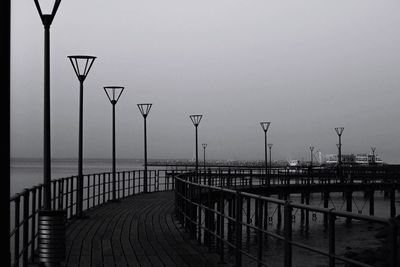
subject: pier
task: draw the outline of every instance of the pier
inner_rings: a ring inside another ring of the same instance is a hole
[[[77,217],[77,175],[52,181],[52,209],[65,212],[66,218],[65,262],[67,266],[191,266],[243,265],[268,266],[263,253],[266,249],[265,238],[276,238],[284,243],[283,266],[295,266],[292,251],[296,246],[325,256],[331,267],[338,262],[344,262],[353,266],[373,266],[336,253],[335,230],[347,224],[358,221],[389,227],[388,266],[398,266],[399,244],[398,237],[399,227],[394,218],[396,214],[395,196],[400,187],[399,179],[400,173],[398,166],[386,166],[385,168],[341,169],[341,175],[352,175],[352,179],[341,179],[336,170],[319,170],[299,169],[293,172],[283,168],[273,170],[253,169],[209,168],[204,172],[178,167],[161,170],[149,170],[146,176],[149,182],[144,183],[144,171],[125,171],[116,173],[115,194],[118,201],[114,201],[112,173],[103,173],[84,175],[84,191],[82,205],[85,217]],[[14,215],[10,237],[13,266],[38,265],[38,213],[43,203],[43,185],[39,185],[14,196],[10,200],[10,207]],[[310,223],[320,223],[328,237],[327,248],[310,247],[304,240],[291,240],[296,221],[295,210],[299,210],[300,226],[306,233],[310,228]],[[391,205],[387,212],[387,219],[374,216],[374,191],[387,191]],[[368,214],[351,209],[351,193],[357,191],[366,192],[369,202]],[[341,192],[345,197],[346,211],[328,208],[329,195],[333,192]],[[309,205],[310,193],[321,192],[324,207]],[[301,194],[301,203],[291,203],[290,194]],[[267,210],[275,206],[273,215]]]

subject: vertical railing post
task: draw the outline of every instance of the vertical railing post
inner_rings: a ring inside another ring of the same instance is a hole
[[[210,210],[213,208],[212,195],[212,191],[209,187],[207,195],[207,204],[208,212],[207,210],[208,215],[206,219],[207,225],[206,229],[208,234],[208,239],[207,237],[208,242],[208,246],[209,252],[212,248],[213,242],[213,236],[211,233],[213,229],[214,220],[214,216],[213,211]]]
[[[58,210],[62,209],[61,205],[62,195],[61,183],[61,179],[57,180],[57,187],[58,195],[57,204],[57,208]]]
[[[236,195],[235,198],[236,202],[235,223],[236,235],[236,246],[235,244],[236,250],[236,258],[235,263],[236,263],[235,267],[241,267],[242,263],[242,212],[242,197],[240,191],[236,191]]]
[[[69,207],[68,209],[69,203],[70,192],[69,189],[69,182],[71,178],[69,176],[66,180],[66,185],[65,185],[66,187],[65,196],[66,194],[65,201],[67,213],[67,218],[69,218],[73,215],[71,214],[68,215],[68,213]]]
[[[39,184],[38,189],[38,208],[41,209],[43,205],[43,195],[42,197],[43,185],[41,184]]]
[[[61,186],[60,191],[61,198],[60,209],[64,209],[64,198],[65,194],[64,193],[65,189],[64,191],[65,178],[62,178],[60,182],[61,182]]]
[[[106,192],[105,179],[105,174],[103,173],[101,174],[102,178],[102,202],[105,203]]]
[[[19,250],[20,235],[20,231],[19,227],[20,221],[20,195],[18,195],[15,199],[14,204],[15,202],[15,211],[14,226],[15,230],[14,239],[14,267],[18,267],[19,265],[19,254],[20,248]]]
[[[190,225],[191,223],[190,232],[191,238],[195,238],[196,234],[196,218],[197,210],[195,202],[195,197],[194,199],[195,191],[194,184],[190,184],[190,191],[189,195],[190,199],[190,221],[191,219]]]
[[[389,220],[389,224],[390,232],[389,236],[390,256],[390,266],[393,267],[397,267],[399,263],[399,250],[400,252],[398,239],[399,231],[396,221],[392,218]]]
[[[23,203],[24,201],[23,208],[23,248],[22,246],[23,252],[23,267],[27,266],[28,262],[28,257],[29,247],[28,243],[29,231],[29,196],[30,194],[28,189],[24,189],[23,194]]]
[[[127,174],[128,174],[127,181],[128,179],[127,192],[128,196],[132,195],[131,194],[131,175],[133,171],[131,172],[130,170]]]
[[[72,176],[70,180],[71,183],[70,184],[70,212],[71,217],[74,216],[73,212],[74,196],[74,177]]]
[[[224,196],[224,192],[222,191],[220,191],[220,199],[219,197],[220,206],[219,204],[220,210],[220,225],[218,226],[220,229],[220,243],[219,245],[220,261],[219,263],[223,264],[225,263],[224,250],[224,238],[225,226],[224,222],[225,218],[224,217],[225,211],[225,207],[224,202],[225,204]]]
[[[262,220],[263,216],[262,215],[263,211],[263,207],[261,199],[257,198],[258,199],[255,199],[256,204],[255,211],[256,212],[255,217],[256,220],[255,223],[257,231],[257,265],[258,267],[262,267],[262,262],[263,242],[262,224]]]
[[[291,267],[292,265],[292,247],[291,243],[292,239],[292,207],[290,203],[290,201],[286,201],[284,205],[284,238],[285,236],[284,243],[284,258],[285,256],[284,262],[285,262],[284,266],[287,267]]]
[[[92,190],[91,188],[92,194],[92,207],[96,206],[95,199],[96,201],[96,174],[93,174],[92,177],[93,177]]]
[[[335,221],[336,217],[332,212],[333,209],[331,209],[328,213],[328,232],[329,252],[329,267],[335,267],[335,225]]]
[[[201,206],[201,187],[199,184],[197,191],[198,197],[197,195],[198,209],[198,216],[197,220],[198,238],[198,243],[201,244],[201,238],[202,220],[201,211],[202,213]]]
[[[52,186],[52,198],[50,199],[52,204],[52,209],[55,210],[56,208],[56,196],[57,198],[56,192],[57,194],[56,190],[57,192],[56,187],[56,181],[51,181],[51,185],[53,185],[49,187],[51,188]]]
[[[136,173],[137,172],[133,171],[133,178],[132,176],[133,182],[132,180],[133,193],[131,194],[135,195],[136,181],[135,183],[136,179]]]
[[[36,230],[36,209],[37,211],[36,202],[36,192],[38,188],[39,187],[35,186],[32,191],[32,203],[31,207],[32,211],[31,226],[31,262],[35,261],[34,260],[34,255],[36,248],[35,244]]]
[[[125,198],[125,171],[123,171],[122,176],[122,181],[123,185],[122,186],[122,197]]]

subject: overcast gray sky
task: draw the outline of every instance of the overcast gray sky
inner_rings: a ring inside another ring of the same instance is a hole
[[[273,159],[308,158],[308,147],[312,145],[325,154],[336,153],[337,136],[333,128],[343,126],[343,153],[368,153],[372,145],[385,162],[400,163],[400,2],[396,0],[278,0],[274,1],[260,0],[149,0],[143,1],[121,0],[63,0],[51,28],[51,64],[52,151],[53,157],[76,157],[78,150],[78,101],[79,85],[67,56],[73,54],[87,54],[98,56],[85,83],[84,104],[84,157],[107,158],[111,156],[111,106],[102,88],[106,85],[120,85],[126,87],[117,106],[117,156],[123,158],[141,158],[143,151],[143,120],[136,106],[140,102],[154,102],[148,121],[149,158],[192,158],[194,154],[194,128],[189,118],[189,114],[205,114],[199,128],[199,143],[208,142],[207,153],[209,159],[263,159],[263,134],[259,121],[272,121],[267,137],[273,145]],[[43,27],[33,1],[13,0],[12,4],[11,99],[11,143],[12,157],[42,157],[43,99]]]

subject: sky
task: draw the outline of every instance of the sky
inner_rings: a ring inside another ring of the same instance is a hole
[[[102,86],[112,85],[125,86],[124,91],[116,107],[116,143],[117,157],[139,159],[143,157],[143,121],[136,104],[149,102],[154,104],[147,119],[148,132],[148,158],[153,159],[174,158],[189,159],[194,157],[194,127],[188,116],[192,114],[204,114],[199,129],[199,144],[207,143],[207,159],[260,160],[264,157],[264,134],[258,122],[271,121],[267,141],[272,144],[272,159],[308,159],[310,145],[323,154],[336,153],[338,140],[334,127],[344,127],[342,145],[343,153],[369,153],[372,146],[386,163],[400,163],[400,15],[400,2],[396,0],[288,0],[284,1],[252,0],[148,0],[144,1],[120,0],[63,0],[51,27],[51,114],[52,158],[78,157],[78,117],[79,83],[66,56],[76,54],[93,55],[97,58],[84,84],[84,158],[111,158],[111,107]],[[11,56],[11,157],[39,157],[43,156],[43,27],[33,1],[12,0]]]

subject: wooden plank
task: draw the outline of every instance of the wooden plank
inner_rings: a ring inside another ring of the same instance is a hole
[[[194,241],[188,239],[188,235],[183,234],[173,217],[174,203],[174,192],[161,192],[156,193],[137,195],[123,199],[120,203],[108,203],[86,212],[90,219],[76,220],[67,229],[67,249],[68,253],[66,264],[70,266],[150,266],[217,266],[218,257],[215,253],[211,255],[204,246],[200,246]]]

